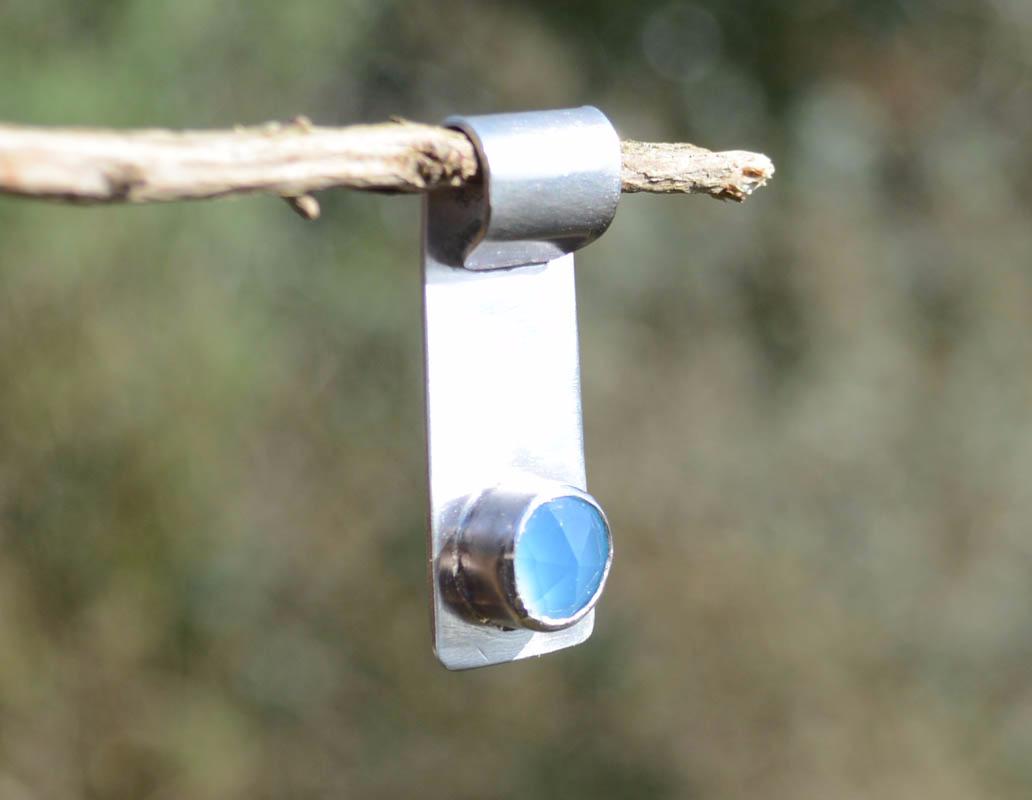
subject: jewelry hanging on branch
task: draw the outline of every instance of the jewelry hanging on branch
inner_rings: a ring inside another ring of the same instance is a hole
[[[576,109],[452,118],[444,124],[461,129],[477,146],[482,182],[428,195],[424,206],[424,305],[430,513],[429,543],[435,652],[446,668],[465,669],[540,655],[584,642],[592,633],[595,605],[603,590],[614,555],[609,525],[601,506],[587,493],[583,446],[573,252],[599,237],[612,221],[621,192],[621,141],[605,116],[594,107]]]

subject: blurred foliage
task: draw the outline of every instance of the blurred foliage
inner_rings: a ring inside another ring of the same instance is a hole
[[[0,798],[472,797],[913,798],[1027,797],[1032,789],[1032,612],[1032,336],[1028,179],[1032,173],[1032,6],[1025,0],[826,0],[493,2],[121,0],[1,0],[0,5],[0,119],[27,123],[200,127],[308,116],[325,124],[596,103],[626,136],[767,151],[779,176],[743,208],[692,198],[627,197],[608,236],[578,259],[586,432],[592,489],[608,508],[618,536],[616,567],[590,644],[543,660],[455,675],[438,668],[430,653],[425,592],[417,199],[326,193],[322,221],[305,224],[272,198],[148,208],[88,209],[0,200]]]

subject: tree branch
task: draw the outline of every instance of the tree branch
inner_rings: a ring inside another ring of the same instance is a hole
[[[309,193],[334,187],[387,192],[420,192],[479,180],[479,171],[473,144],[459,131],[400,120],[383,124],[330,128],[314,126],[301,116],[290,123],[220,131],[113,130],[41,128],[0,124],[0,194],[77,203],[143,203],[214,198],[234,194],[261,192],[283,195],[302,216],[318,217],[318,205]],[[690,145],[646,143],[623,141],[623,192],[691,193],[741,201],[773,176],[774,168],[767,156],[742,151],[714,152]]]

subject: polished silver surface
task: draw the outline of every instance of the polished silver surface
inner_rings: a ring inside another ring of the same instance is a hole
[[[505,629],[524,628],[539,631],[553,632],[571,627],[589,614],[603,591],[612,560],[612,542],[605,513],[595,499],[586,492],[567,484],[533,479],[528,476],[522,481],[488,489],[467,506],[466,512],[445,544],[438,561],[438,581],[449,608],[472,621]],[[531,611],[521,595],[515,568],[516,553],[528,522],[539,508],[555,500],[568,497],[577,498],[593,508],[604,525],[608,540],[608,553],[598,586],[584,605],[574,613],[561,617],[544,616]]]
[[[505,631],[468,621],[447,602],[437,577],[440,555],[466,515],[467,509],[487,487],[519,483],[527,474],[585,488],[573,266],[572,255],[544,264],[497,272],[476,272],[442,265],[427,256],[425,292],[427,405],[431,520],[430,533],[435,648],[439,659],[450,669],[472,668],[546,653],[585,641],[593,628],[593,612],[569,629],[552,634],[525,630]]]
[[[477,147],[483,181],[462,191],[445,193],[430,205],[430,225],[440,234],[434,239],[435,256],[440,262],[473,270],[486,270],[550,261],[579,249],[601,235],[611,223],[621,194],[621,153],[619,137],[606,117],[596,108],[589,106],[579,108],[495,115],[450,117],[444,124],[464,131]]]
[[[540,655],[583,642],[593,630],[594,611],[560,631],[506,630],[467,618],[438,578],[448,568],[446,548],[475,501],[488,489],[542,479],[585,489],[573,257],[569,251],[599,235],[610,222],[619,193],[620,166],[617,136],[595,108],[468,119],[452,121],[476,133],[485,186],[430,193],[424,202],[424,308],[430,516],[429,548],[435,653],[448,669],[465,669]],[[580,154],[574,144],[585,134],[590,141],[612,140],[613,147],[586,146]],[[493,160],[500,141],[509,138],[498,166]],[[589,192],[568,190],[567,181],[596,188]]]

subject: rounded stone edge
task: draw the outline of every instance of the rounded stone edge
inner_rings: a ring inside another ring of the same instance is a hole
[[[549,491],[535,496],[525,509],[517,525],[511,548],[508,550],[505,564],[507,597],[518,617],[522,627],[532,630],[547,632],[562,630],[573,626],[593,610],[603,592],[611,570],[614,554],[612,529],[604,509],[592,495],[571,485],[554,484]],[[531,517],[540,507],[566,497],[574,497],[587,503],[597,511],[605,527],[608,549],[601,579],[589,600],[573,615],[558,618],[532,614],[523,603],[518,592],[515,574],[515,555],[519,542]]]

